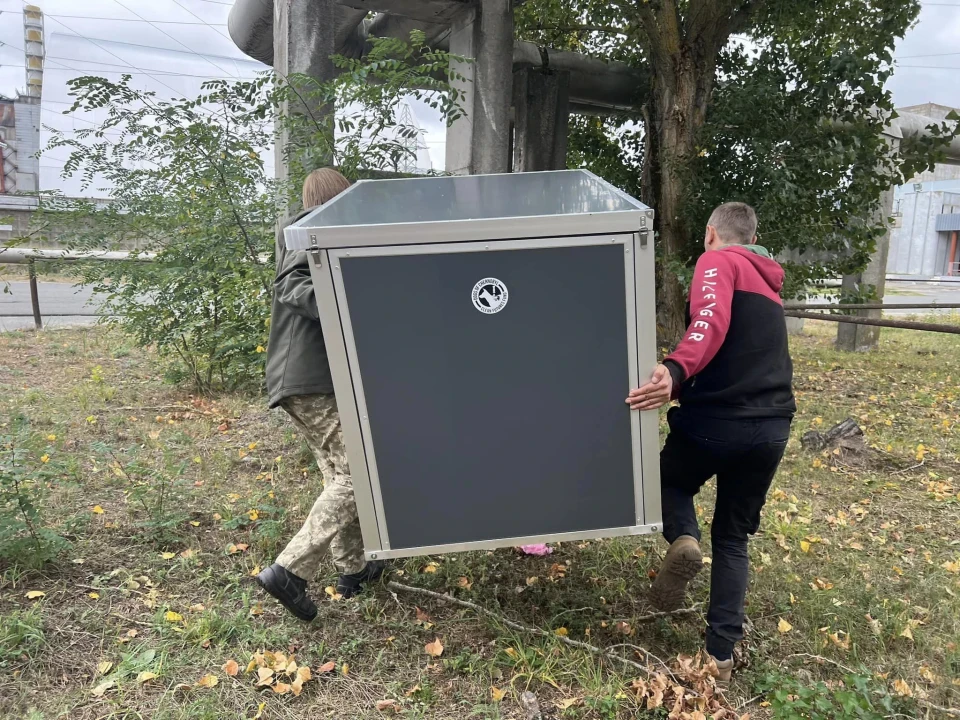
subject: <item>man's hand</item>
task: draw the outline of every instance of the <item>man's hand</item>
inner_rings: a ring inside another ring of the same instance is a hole
[[[630,391],[626,401],[631,410],[644,411],[658,409],[669,402],[672,394],[673,378],[668,368],[661,364],[656,368],[650,381],[641,387]]]

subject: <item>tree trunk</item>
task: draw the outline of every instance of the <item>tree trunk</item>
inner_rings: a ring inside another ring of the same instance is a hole
[[[705,123],[708,103],[714,87],[717,57],[732,32],[742,30],[765,0],[690,0],[685,6],[685,19],[677,0],[660,0],[637,5],[638,23],[643,29],[653,80],[650,106],[645,109],[647,151],[642,181],[650,186],[641,194],[652,199],[657,221],[659,258],[659,301],[658,314],[660,337],[670,344],[682,337],[686,327],[686,297],[676,272],[687,264],[696,247],[691,234],[701,229],[688,227],[684,214],[690,179],[690,168],[697,152],[696,142]]]
[[[694,228],[689,228],[684,216],[684,206],[689,179],[689,166],[696,153],[696,138],[705,121],[707,101],[712,85],[714,65],[711,61],[706,68],[696,68],[692,62],[684,62],[681,58],[677,72],[657,73],[654,80],[653,100],[648,127],[650,147],[650,173],[644,173],[653,184],[654,206],[658,220],[660,256],[658,270],[659,297],[658,316],[660,334],[667,343],[677,342],[686,328],[686,293],[677,275],[677,270],[688,262]]]

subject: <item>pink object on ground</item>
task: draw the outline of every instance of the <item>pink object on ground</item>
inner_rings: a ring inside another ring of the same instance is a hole
[[[533,545],[525,545],[520,547],[520,550],[527,555],[541,556],[551,554],[554,550],[545,544],[535,544]]]

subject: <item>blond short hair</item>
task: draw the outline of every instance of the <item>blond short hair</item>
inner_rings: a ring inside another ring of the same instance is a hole
[[[327,167],[313,170],[304,181],[302,194],[303,206],[307,209],[321,205],[327,202],[350,186],[350,182],[341,174],[333,168]]]
[[[731,244],[746,245],[751,243],[756,235],[758,223],[756,212],[751,206],[741,202],[729,202],[719,206],[713,211],[707,224],[715,228],[720,238],[723,242]]]

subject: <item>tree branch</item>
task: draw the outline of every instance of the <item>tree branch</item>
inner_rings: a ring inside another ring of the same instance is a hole
[[[552,639],[572,647],[625,664],[649,676],[651,672],[650,668],[611,652],[615,647],[627,647],[629,644],[621,644],[606,649],[556,634],[540,628],[523,624],[509,619],[478,604],[426,589],[390,581],[386,586],[394,590],[422,595],[444,603],[468,608],[482,615],[489,617],[510,628],[522,632]],[[648,661],[654,661],[663,668],[665,672],[675,684],[684,686],[664,661],[644,648],[636,645],[629,645],[630,648],[643,655]],[[699,694],[687,687],[688,693]]]

